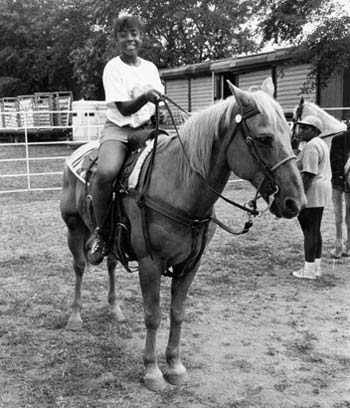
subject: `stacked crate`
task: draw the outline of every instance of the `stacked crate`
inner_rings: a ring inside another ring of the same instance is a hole
[[[5,120],[3,104],[2,100],[0,100],[0,129],[6,128],[5,127]]]
[[[54,126],[66,127],[71,125],[71,118],[72,104],[73,94],[69,90],[64,92],[55,92],[51,95],[53,95],[53,107],[55,112],[53,117],[54,121]]]
[[[35,103],[35,99],[33,95],[22,95],[17,97],[18,101],[18,107],[19,111],[18,120],[19,127],[26,127],[33,128],[34,126],[34,119]]]
[[[38,128],[43,127],[49,127],[53,126],[53,97],[52,93],[35,93],[34,97],[35,99],[34,126]]]
[[[18,128],[18,101],[17,97],[3,97],[1,100],[2,121],[1,122],[3,128],[16,129]]]

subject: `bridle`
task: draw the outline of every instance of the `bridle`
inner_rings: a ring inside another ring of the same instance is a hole
[[[296,114],[295,119],[293,116],[293,125],[292,130],[291,143],[293,148],[297,148],[299,144],[300,138],[299,139],[299,134],[297,131],[297,122],[301,120],[302,118],[303,111],[304,107],[304,99],[302,96],[299,101],[299,103],[296,109]]]
[[[256,201],[262,196],[261,193],[263,187],[267,182],[271,187],[271,193],[269,193],[267,199],[268,205],[260,214],[267,211],[271,206],[279,190],[279,189],[275,181],[274,172],[282,165],[287,162],[297,158],[294,154],[285,157],[271,167],[266,164],[260,155],[254,139],[251,135],[246,120],[260,113],[256,106],[252,107],[245,112],[242,104],[233,88],[232,90],[233,94],[235,97],[240,113],[237,114],[235,118],[237,125],[229,144],[232,142],[239,127],[241,127],[243,137],[249,149],[250,153],[257,163],[259,167],[264,173],[264,177],[256,190],[256,194],[254,198],[250,203],[256,210]]]
[[[183,153],[190,167],[202,180],[210,191],[227,202],[247,212],[248,218],[242,230],[238,232],[224,224],[215,217],[213,207],[211,207],[208,214],[202,218],[195,218],[191,217],[181,209],[175,207],[169,203],[152,198],[148,196],[147,191],[151,178],[153,164],[156,151],[159,129],[159,103],[156,104],[156,128],[152,152],[145,174],[145,178],[142,187],[138,190],[130,190],[124,192],[134,198],[141,211],[141,221],[146,251],[152,257],[152,248],[148,226],[147,207],[162,215],[191,229],[192,233],[192,239],[190,255],[185,262],[180,276],[183,276],[190,266],[195,264],[199,259],[203,252],[207,241],[208,233],[208,227],[211,220],[223,229],[231,234],[238,235],[248,232],[252,225],[252,217],[260,215],[262,212],[257,210],[257,200],[263,196],[261,193],[264,187],[264,183],[269,183],[271,190],[267,195],[268,206],[263,212],[270,208],[279,190],[275,180],[274,172],[282,165],[290,160],[295,159],[294,155],[287,156],[272,166],[269,167],[262,158],[256,145],[254,138],[250,135],[247,120],[260,113],[256,106],[244,110],[239,98],[235,95],[239,110],[235,117],[236,124],[230,137],[227,148],[233,141],[239,128],[248,147],[250,153],[264,174],[264,177],[257,189],[254,199],[245,205],[242,205],[227,198],[213,188],[208,182],[205,177],[192,167],[187,153],[180,136],[171,110],[167,102],[168,101],[172,103],[179,109],[187,114],[182,108],[166,96],[162,98],[171,118]],[[175,276],[172,272],[166,271],[165,276]]]
[[[260,112],[255,105],[244,111],[243,105],[237,95],[233,92],[240,112],[236,114],[235,119],[236,126],[228,142],[229,146],[233,141],[239,128],[241,128],[243,137],[249,149],[250,153],[264,174],[264,177],[256,190],[255,197],[245,205],[240,204],[227,198],[210,186],[206,179],[193,168],[191,169],[200,176],[208,188],[219,197],[225,201],[245,211],[251,216],[258,216],[267,211],[271,206],[275,198],[278,193],[279,189],[275,181],[274,172],[282,165],[291,160],[297,158],[294,154],[286,157],[270,167],[263,160],[259,152],[254,139],[251,135],[247,124],[247,120],[261,113]],[[257,202],[259,198],[264,197],[261,193],[263,187],[267,182],[271,187],[271,191],[268,195],[267,199],[268,203],[267,207],[261,211],[257,211]],[[171,110],[168,105],[167,100],[173,104],[179,109],[188,115],[189,114],[167,96],[164,96],[164,102],[166,106],[173,123],[175,123]],[[174,126],[184,154],[189,165],[190,165],[190,162],[178,131],[177,126]]]

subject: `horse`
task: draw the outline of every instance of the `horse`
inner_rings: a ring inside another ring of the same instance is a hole
[[[187,371],[181,360],[179,346],[187,293],[199,267],[202,254],[212,238],[216,227],[211,216],[214,205],[223,191],[232,171],[239,177],[249,181],[269,205],[269,211],[278,217],[291,218],[296,216],[305,205],[306,201],[301,179],[290,144],[290,129],[279,104],[263,90],[255,92],[243,91],[231,84],[232,96],[194,114],[180,127],[178,137],[172,138],[164,149],[156,150],[147,196],[167,211],[158,211],[152,207],[147,207],[147,235],[143,229],[142,210],[133,196],[127,194],[121,198],[121,204],[131,226],[130,242],[138,264],[138,271],[143,301],[146,336],[144,352],[144,385],[152,391],[162,390],[168,383],[178,385],[187,380]],[[73,257],[73,266],[76,278],[72,312],[66,328],[76,330],[82,327],[81,310],[81,287],[83,275],[87,264],[85,245],[91,234],[87,215],[82,204],[84,200],[84,184],[70,170],[66,163],[64,171],[61,204],[61,213],[68,229],[68,244]],[[161,318],[159,299],[161,277],[170,267],[173,272],[171,287],[170,328],[166,352],[166,368],[163,375],[157,363],[156,337]],[[111,312],[117,321],[124,321],[124,315],[116,299],[114,274],[117,260],[110,254],[107,259],[109,281],[108,300]],[[146,249],[151,243],[151,253]],[[147,245],[145,234],[149,240]]]
[[[330,156],[332,175],[332,197],[335,221],[335,243],[334,247],[331,251],[332,258],[339,258],[342,256],[350,256],[350,187],[349,179],[346,184],[346,178],[344,170],[350,151],[350,133],[347,129],[346,125],[314,103],[305,101],[302,97],[293,112],[293,122],[300,120],[309,115],[313,115],[319,118],[322,123],[322,132],[320,135],[326,142],[330,148]],[[343,243],[343,225],[344,221],[346,228],[346,239]],[[345,202],[345,214],[343,217],[343,202]]]

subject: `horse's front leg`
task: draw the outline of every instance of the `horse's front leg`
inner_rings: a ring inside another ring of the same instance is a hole
[[[187,377],[186,369],[182,363],[180,357],[180,341],[182,324],[185,316],[185,309],[187,294],[199,266],[199,262],[191,271],[186,272],[185,276],[178,278],[172,278],[171,295],[170,328],[168,343],[166,351],[166,356],[167,366],[166,377],[170,384],[179,385],[185,381]],[[181,267],[174,268],[174,273],[181,273]]]
[[[165,267],[161,262],[157,262],[148,257],[139,260],[139,277],[143,299],[144,313],[144,317],[146,329],[146,339],[144,353],[144,361],[145,369],[144,382],[146,387],[153,391],[160,391],[165,388],[166,384],[163,375],[158,366],[157,360],[156,339],[157,331],[159,327],[161,319],[160,304],[160,287],[161,273]]]
[[[334,188],[332,190],[332,198],[334,211],[335,223],[335,229],[336,235],[335,244],[335,248],[331,251],[331,255],[336,258],[341,257],[342,253],[342,233],[343,211],[343,202],[342,204],[343,196],[342,198],[343,193],[339,190]]]
[[[350,192],[348,193],[344,193],[345,203],[345,220],[347,233],[347,237],[345,245],[343,254],[346,256],[350,256]]]
[[[119,323],[125,322],[125,317],[120,307],[120,305],[117,301],[115,286],[115,271],[117,262],[114,256],[110,255],[107,259],[107,264],[109,280],[108,301],[110,309],[111,316]]]
[[[66,221],[68,228],[68,245],[73,256],[73,267],[75,274],[75,283],[74,296],[71,315],[66,326],[66,329],[71,330],[79,330],[82,328],[81,309],[81,287],[84,273],[87,265],[84,251],[84,247],[86,235],[86,228],[78,215],[68,217]]]

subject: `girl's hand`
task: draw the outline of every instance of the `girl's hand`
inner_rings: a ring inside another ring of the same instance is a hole
[[[146,90],[145,95],[147,102],[150,102],[154,104],[160,103],[158,102],[162,100],[162,96],[163,96],[160,92],[155,89],[151,89],[147,91]]]

